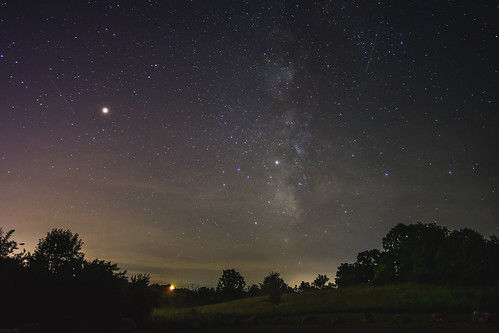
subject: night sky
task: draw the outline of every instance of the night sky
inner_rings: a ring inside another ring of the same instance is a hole
[[[498,234],[499,74],[499,8],[486,1],[258,1],[39,1],[5,0],[0,2],[0,226],[5,230],[16,229],[13,238],[30,250],[53,228],[69,228],[83,239],[86,259],[98,258],[116,262],[130,274],[150,273],[152,282],[214,286],[223,269],[235,268],[249,284],[261,282],[270,271],[276,271],[292,286],[326,273],[333,280],[339,263],[355,261],[358,251],[381,247],[381,239],[397,223],[435,222],[450,229],[471,228],[486,236]]]

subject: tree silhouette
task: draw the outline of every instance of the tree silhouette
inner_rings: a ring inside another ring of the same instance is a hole
[[[263,292],[266,293],[277,290],[283,292],[287,291],[289,287],[288,286],[280,276],[281,275],[277,272],[270,272],[264,279],[264,280],[260,287]]]
[[[78,234],[73,234],[70,230],[54,229],[38,242],[33,254],[29,254],[25,263],[25,253],[13,254],[19,244],[11,239],[14,230],[5,233],[0,228],[0,286],[8,286],[0,291],[0,327],[14,327],[20,323],[37,322],[50,326],[56,325],[59,331],[68,331],[76,323],[89,326],[88,332],[116,321],[122,316],[139,320],[144,319],[159,303],[160,297],[149,286],[149,275],[141,274],[132,277],[130,282],[116,264],[102,260],[96,259],[90,262],[85,260],[82,250],[83,243]]]
[[[0,228],[0,259],[10,257],[17,248],[18,250],[18,244],[17,242],[13,240],[9,240],[15,230],[11,230],[5,233],[3,231],[1,227]]]
[[[29,260],[30,266],[52,274],[66,277],[69,276],[75,276],[83,268],[84,258],[84,253],[81,251],[83,243],[79,238],[78,232],[74,234],[69,230],[57,229],[53,228],[51,232],[48,232],[46,237],[39,240],[34,252]]]
[[[14,253],[18,248],[18,243],[11,238],[15,230],[10,230],[5,233],[0,227],[0,320],[0,327],[5,327],[12,326],[24,316],[31,304],[27,304],[26,299],[32,296],[32,282],[29,278],[23,265],[23,254],[19,255]]]
[[[380,251],[374,248],[373,250],[365,251],[358,253],[356,262],[352,264],[342,263],[338,268],[335,283],[340,287],[355,285],[363,283],[368,283],[374,280],[377,268],[378,268],[380,259]]]
[[[327,283],[329,280],[329,278],[325,275],[318,274],[318,275],[312,283],[313,286],[318,289],[323,289],[325,288]]]
[[[244,289],[246,285],[244,278],[240,273],[233,269],[229,269],[227,270],[223,270],[222,274],[219,279],[217,283],[216,291],[225,299],[232,299],[244,296]]]
[[[361,276],[357,263],[351,264],[347,263],[343,263],[338,267],[336,275],[335,282],[338,287],[344,287],[356,285],[362,283]]]
[[[438,250],[448,235],[447,228],[439,226],[434,223],[426,224],[418,223],[409,226],[407,235],[402,243],[399,255],[400,263],[400,275],[403,280],[408,282],[429,283],[434,282],[436,265],[436,255]]]
[[[440,278],[445,281],[455,283],[477,284],[487,276],[488,265],[486,261],[490,247],[481,234],[473,230],[465,228],[457,231],[453,231],[440,247],[437,254],[436,258],[438,265],[437,273]]]
[[[132,275],[130,279],[132,286],[143,288],[147,288],[149,286],[150,282],[150,275],[148,274],[140,274],[136,275]]]
[[[96,288],[102,285],[107,288],[109,285],[114,284],[118,281],[126,281],[126,276],[125,278],[126,271],[121,271],[117,264],[109,262],[102,260],[96,259],[90,262],[86,261],[84,262],[82,271],[79,274],[80,280],[81,280],[90,284],[95,288]]]
[[[270,272],[264,279],[262,284],[260,286],[261,291],[270,297],[270,301],[277,304],[280,300],[281,296],[284,292],[288,291],[289,287],[280,276],[279,272]]]
[[[254,284],[253,284],[247,289],[247,293],[248,297],[254,297],[260,295],[260,289],[258,285]]]
[[[385,259],[389,259],[393,264],[391,268],[396,278],[401,281],[422,282],[430,282],[435,278],[434,273],[436,265],[435,261],[437,252],[442,243],[449,234],[447,228],[439,226],[434,223],[426,224],[418,223],[410,225],[399,224],[390,230],[387,236],[383,240],[383,247],[385,252],[389,254]],[[384,265],[392,264],[385,260]]]
[[[356,262],[357,266],[358,273],[360,276],[360,281],[365,282],[372,282],[375,276],[375,272],[377,268],[380,255],[380,251],[376,249],[372,250],[365,251],[358,253]]]
[[[434,223],[426,224],[418,223],[409,225],[399,224],[392,228],[382,241],[384,251],[373,250],[361,252],[357,255],[357,260],[354,264],[343,263],[338,267],[336,282],[339,287],[372,282],[376,284],[382,284],[399,282],[462,284],[492,284],[499,281],[499,270],[495,262],[499,253],[499,243],[494,235],[488,240],[476,231],[469,229],[463,229],[451,232],[445,227],[439,226]]]
[[[312,290],[315,288],[311,286],[310,282],[301,281],[300,286],[299,285],[298,290],[303,292],[306,291]]]

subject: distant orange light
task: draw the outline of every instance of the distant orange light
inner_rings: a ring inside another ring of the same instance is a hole
[[[174,285],[170,285],[169,290],[171,291],[175,290],[175,286]]]

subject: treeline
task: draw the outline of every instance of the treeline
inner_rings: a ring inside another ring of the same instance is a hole
[[[261,283],[247,286],[244,277],[234,269],[223,270],[215,288],[206,287],[174,288],[170,285],[150,284],[150,275],[143,274],[126,277],[126,271],[121,270],[116,263],[99,259],[87,260],[82,250],[83,242],[77,233],[73,233],[69,230],[54,229],[38,242],[33,253],[18,250],[21,245],[12,239],[14,230],[5,232],[0,228],[0,319],[0,327],[14,327],[24,323],[36,322],[45,324],[55,331],[67,331],[68,327],[106,327],[112,332],[121,318],[128,318],[140,323],[144,321],[155,307],[204,305],[247,297],[266,295],[271,302],[278,303],[284,293],[328,288],[333,286],[326,275],[320,275],[312,282],[302,282],[300,286],[290,287],[282,278],[278,272],[270,272]]]
[[[432,223],[428,224],[418,223],[409,225],[399,224],[392,228],[382,240],[383,251],[375,249],[359,252],[355,263],[342,263],[338,268],[335,282],[338,287],[350,286],[368,283],[372,284],[413,283],[426,283],[452,285],[491,285],[499,283],[499,266],[497,262],[499,255],[499,239],[495,236],[486,239],[479,233],[471,229],[463,229],[450,231],[445,227]]]
[[[21,324],[33,322],[41,323],[50,327],[52,331],[65,331],[79,327],[88,329],[90,327],[108,328],[107,331],[114,331],[121,318],[127,318],[136,322],[145,318],[159,302],[159,296],[149,288],[149,275],[143,274],[127,277],[125,271],[120,270],[117,264],[99,259],[86,260],[82,248],[83,243],[78,234],[73,234],[70,230],[54,229],[39,241],[33,253],[21,252],[16,254],[19,244],[11,238],[14,230],[4,232],[0,227],[0,327],[17,327]]]
[[[237,299],[261,296],[267,296],[270,302],[277,303],[281,302],[281,296],[285,293],[299,292],[329,288],[333,288],[334,284],[328,283],[329,279],[326,275],[319,274],[312,283],[302,281],[299,286],[290,287],[283,279],[278,272],[271,272],[263,278],[262,282],[258,284],[247,285],[245,279],[239,272],[234,269],[224,269],[218,280],[216,288],[193,286],[189,288],[179,288],[162,298],[160,306],[164,307],[169,306],[194,306],[218,303]],[[160,285],[154,284],[150,287],[156,291],[167,290],[170,285]]]
[[[313,282],[302,281],[299,286],[290,287],[277,272],[270,272],[261,283],[248,286],[240,273],[233,269],[222,270],[216,288],[195,287],[170,290],[170,285],[150,284],[150,277],[147,273],[129,277],[114,263],[98,259],[87,260],[82,250],[83,243],[78,234],[73,234],[70,230],[54,229],[38,242],[33,253],[18,252],[18,243],[11,239],[14,229],[5,233],[0,227],[0,327],[13,327],[20,323],[33,322],[46,323],[52,327],[59,325],[64,332],[64,326],[110,325],[125,317],[139,322],[147,318],[154,307],[203,305],[246,297],[267,296],[270,302],[279,303],[283,293],[298,292],[363,284],[424,283],[455,285],[499,285],[499,240],[495,235],[487,239],[474,230],[466,229],[451,231],[441,225],[419,223],[411,225],[398,224],[382,239],[383,251],[376,249],[360,252],[355,263],[343,263],[338,267],[335,283],[329,282],[328,276],[319,274]]]

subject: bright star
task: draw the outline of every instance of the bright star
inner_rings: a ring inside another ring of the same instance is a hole
[[[104,114],[108,114],[109,113],[109,109],[107,107],[103,107],[102,109],[102,113]]]

